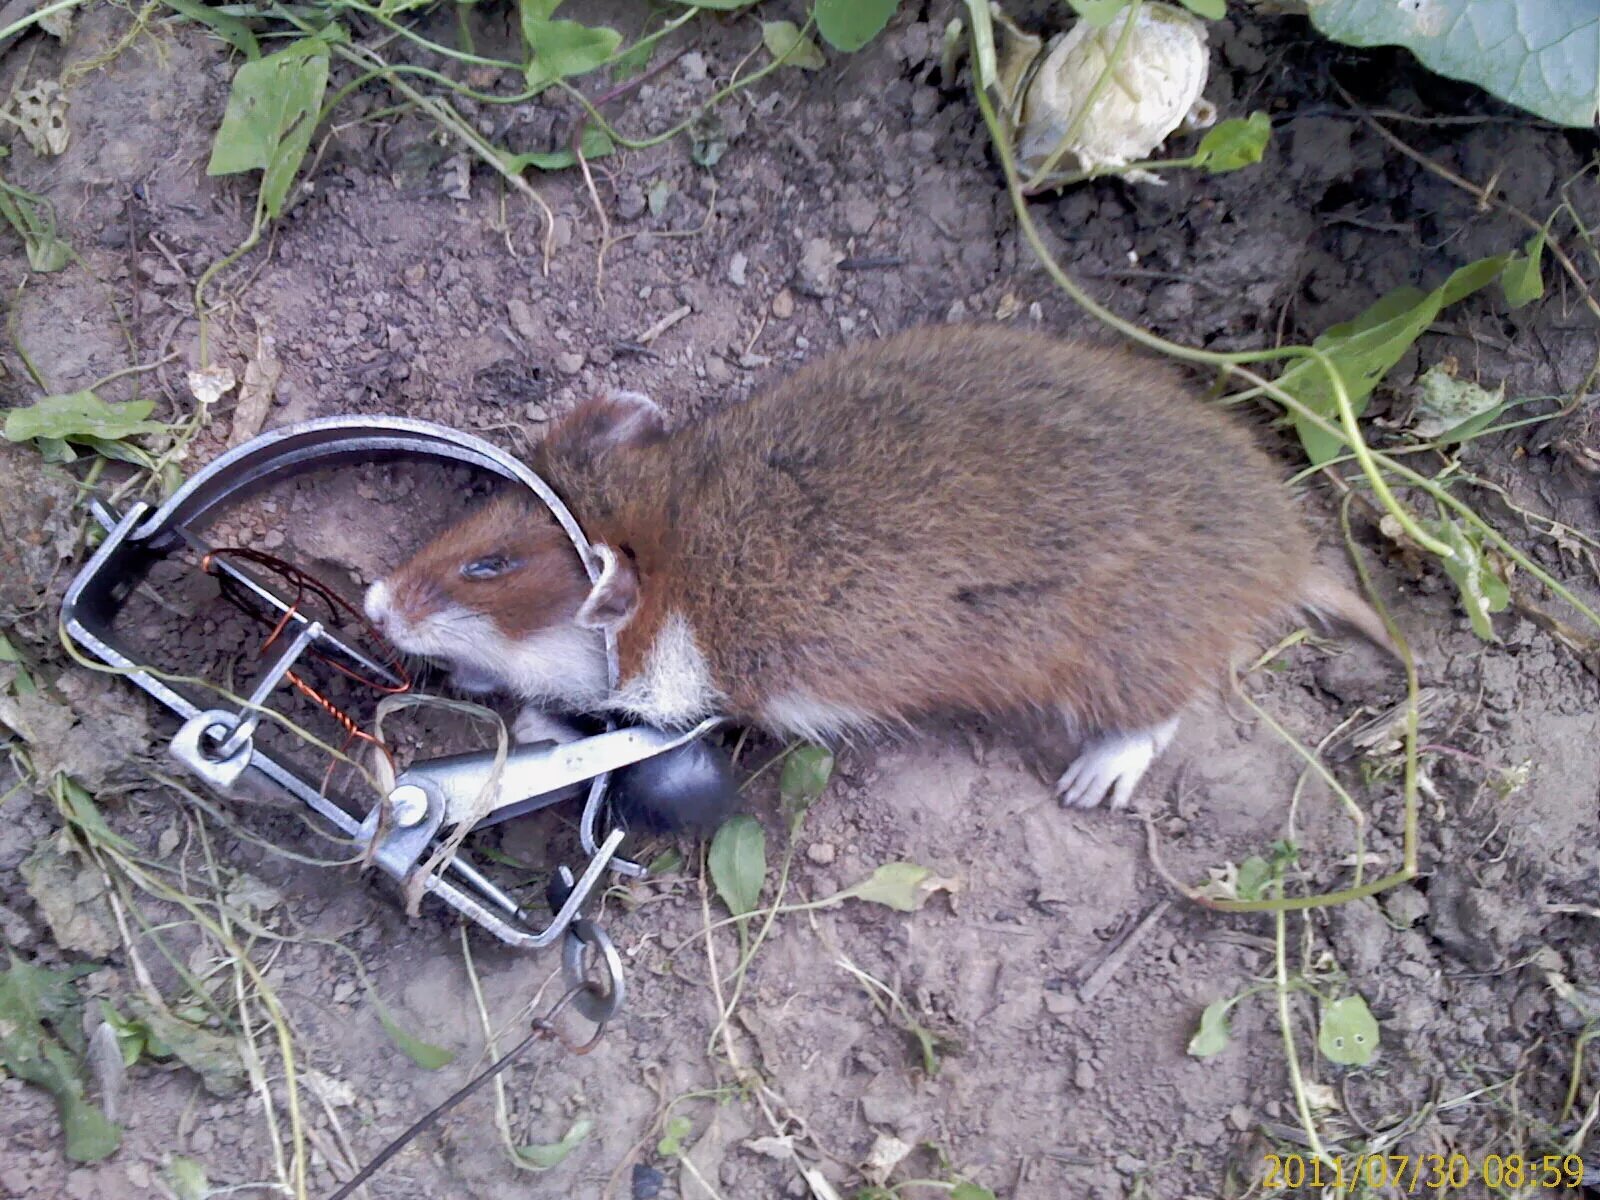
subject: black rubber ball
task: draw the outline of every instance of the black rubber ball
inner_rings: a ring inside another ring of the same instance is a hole
[[[738,796],[730,764],[722,748],[704,737],[674,750],[659,754],[613,773],[610,783],[610,799],[614,816],[629,829],[645,833],[711,833],[734,810]]]

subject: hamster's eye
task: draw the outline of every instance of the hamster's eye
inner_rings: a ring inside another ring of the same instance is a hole
[[[460,574],[462,578],[471,581],[488,580],[504,574],[515,568],[519,564],[504,554],[491,554],[471,561],[461,567]]]

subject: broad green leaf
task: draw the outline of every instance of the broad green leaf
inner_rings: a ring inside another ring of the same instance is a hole
[[[708,853],[708,863],[714,885],[732,915],[744,916],[756,910],[764,884],[766,872],[765,833],[759,823],[749,815],[739,814],[728,819],[716,832]]]
[[[1363,1066],[1370,1062],[1379,1047],[1379,1028],[1364,999],[1357,994],[1343,998],[1324,1008],[1320,1022],[1318,1044],[1323,1055],[1336,1065]]]
[[[147,1043],[153,1051],[157,1046],[167,1056],[173,1057],[199,1075],[206,1091],[215,1096],[233,1095],[246,1083],[246,1069],[233,1039],[204,1028],[197,1022],[209,1015],[202,1011],[186,1019],[145,1002],[142,997],[134,996],[127,1001],[148,1033]]]
[[[1216,1055],[1226,1048],[1231,1036],[1229,1021],[1230,1000],[1217,1000],[1208,1005],[1202,1013],[1198,1029],[1188,1043],[1187,1054],[1199,1058],[1206,1058]]]
[[[213,177],[260,169],[263,173],[259,194],[268,217],[279,217],[314,131],[328,78],[329,60],[327,43],[318,38],[306,38],[266,57],[243,64],[235,74],[223,120],[215,138],[207,173]]]
[[[675,848],[670,848],[660,854],[647,865],[647,872],[651,877],[675,873],[682,869],[684,860],[680,851]]]
[[[674,2],[690,7],[723,11],[732,11],[751,6],[757,0],[676,0]]]
[[[797,748],[786,758],[780,779],[780,792],[783,799],[790,804],[809,805],[819,798],[829,782],[834,763],[833,753],[822,746],[808,745]]]
[[[900,0],[815,0],[813,12],[819,34],[834,48],[849,53],[860,50],[882,31],[898,6]]]
[[[1239,900],[1254,901],[1262,898],[1275,873],[1272,864],[1260,856],[1252,855],[1243,860],[1239,866],[1237,878],[1237,893]]]
[[[1526,243],[1522,254],[1513,256],[1504,269],[1501,278],[1501,284],[1508,306],[1514,310],[1540,298],[1544,292],[1542,276],[1542,260],[1547,234],[1546,229],[1542,229]]]
[[[1488,425],[1505,410],[1504,384],[1491,393],[1472,380],[1458,379],[1445,364],[1436,363],[1423,373],[1416,386],[1417,398],[1413,412],[1412,431],[1418,438],[1448,444],[1466,440]]]
[[[1109,25],[1116,16],[1128,6],[1130,0],[1067,0],[1074,11],[1092,28],[1103,28]]]
[[[775,60],[783,60],[785,65],[807,70],[818,70],[825,66],[826,62],[820,50],[811,38],[802,36],[799,28],[792,22],[779,20],[762,22],[762,32],[764,45]]]
[[[1474,83],[1500,98],[1559,124],[1589,128],[1600,118],[1600,5],[1591,0],[1330,0],[1320,0],[1308,6],[1312,24],[1329,38],[1354,46],[1399,45],[1410,49],[1425,66],[1441,75]]]
[[[1242,119],[1231,119],[1220,122],[1204,135],[1195,154],[1196,164],[1213,174],[1229,172],[1260,162],[1271,139],[1271,121],[1265,112],[1257,111]]]
[[[81,999],[72,981],[99,968],[93,965],[80,965],[52,970],[35,966],[11,955],[9,969],[0,973],[0,1067],[18,1078],[45,1089],[53,1096],[64,1132],[66,1157],[78,1162],[92,1162],[109,1156],[120,1145],[120,1130],[85,1098],[79,1058],[85,1050],[81,1019]]]
[[[51,233],[23,233],[25,251],[31,270],[43,274],[61,270],[70,262],[72,253],[69,245]]]
[[[380,1023],[392,1042],[415,1064],[425,1070],[438,1070],[452,1062],[455,1056],[453,1052],[423,1041],[410,1034],[401,1027],[373,990],[370,995]]]
[[[1490,614],[1502,611],[1509,605],[1510,595],[1508,586],[1492,569],[1484,555],[1478,539],[1454,520],[1429,523],[1429,531],[1450,547],[1453,553],[1451,558],[1441,560],[1441,565],[1458,588],[1464,609],[1475,633],[1485,641],[1496,641]]]
[[[531,166],[544,171],[560,170],[574,165],[578,162],[577,156],[569,146],[556,151],[546,152],[532,152],[516,155],[506,155],[503,161],[509,170],[518,173]],[[604,130],[596,126],[586,125],[580,138],[584,159],[592,160],[604,157],[614,152],[614,144]]]
[[[1428,292],[1406,286],[1385,295],[1352,321],[1328,328],[1313,344],[1328,355],[1345,388],[1354,415],[1361,415],[1374,388],[1426,329],[1442,308],[1494,281],[1506,264],[1506,255],[1478,260],[1454,272],[1440,287]],[[1332,385],[1319,362],[1303,359],[1279,378],[1279,384],[1318,414],[1337,423],[1337,408]],[[1297,432],[1312,463],[1320,465],[1337,456],[1345,446],[1344,440],[1296,417]]]
[[[1226,14],[1226,5],[1225,0],[1180,0],[1181,5],[1192,13],[1206,20],[1221,20]]]
[[[950,1200],[996,1200],[996,1195],[991,1191],[978,1185],[968,1182],[962,1182],[955,1185],[949,1193]]]
[[[4,435],[9,441],[18,442],[41,438],[72,440],[89,437],[112,441],[133,436],[162,432],[167,428],[164,424],[146,419],[154,409],[154,401],[105,402],[92,391],[83,391],[48,396],[29,406],[11,410],[6,417]]]
[[[575,21],[529,18],[525,9],[522,22],[523,34],[533,56],[525,72],[529,88],[541,87],[557,80],[585,74],[605,64],[621,45],[623,35],[608,27],[591,27]]]
[[[547,21],[551,19],[556,11],[560,6],[562,0],[520,0],[518,5],[520,18],[524,25],[530,21]]]
[[[648,67],[658,44],[646,41],[640,41],[627,51],[614,59],[611,66],[612,79],[617,82],[621,82],[641,73]]]
[[[692,1131],[693,1127],[689,1118],[681,1116],[673,1116],[667,1122],[663,1132],[663,1136],[657,1143],[657,1154],[664,1158],[680,1157],[683,1152],[683,1142]]]
[[[207,1200],[212,1192],[204,1165],[193,1159],[180,1155],[172,1157],[165,1170],[167,1180],[178,1200]]]
[[[566,1159],[573,1149],[589,1135],[594,1125],[593,1119],[581,1118],[574,1122],[559,1142],[548,1144],[536,1144],[517,1147],[516,1152],[519,1159],[536,1170],[546,1170],[556,1166]]]
[[[184,16],[207,26],[226,42],[251,60],[260,59],[259,46],[250,28],[241,18],[222,11],[217,7],[200,0],[165,0],[166,5]]]
[[[918,911],[933,893],[940,890],[955,890],[955,881],[935,875],[929,868],[909,862],[894,862],[878,867],[869,878],[827,898],[823,903],[854,899],[883,905],[902,912]]]

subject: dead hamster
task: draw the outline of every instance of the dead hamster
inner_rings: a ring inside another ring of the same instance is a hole
[[[616,712],[677,728],[716,712],[787,735],[820,739],[955,711],[1055,710],[1085,741],[1057,788],[1068,804],[1125,803],[1191,698],[1222,675],[1233,656],[1296,608],[1312,610],[1387,645],[1383,625],[1365,603],[1313,567],[1311,540],[1273,463],[1227,415],[1200,402],[1173,369],[1121,349],[991,326],[925,328],[856,347],[801,368],[762,394],[671,430],[647,397],[617,392],[581,403],[552,427],[532,464],[574,512],[604,567],[593,587],[568,540],[538,502],[510,496],[489,503],[368,591],[367,612],[401,650],[443,660],[467,689],[512,691],[537,709]],[[617,634],[621,687],[607,690],[602,628]]]

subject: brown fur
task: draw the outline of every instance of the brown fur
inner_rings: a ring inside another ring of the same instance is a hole
[[[733,716],[757,721],[768,698],[798,692],[895,721],[935,710],[1008,710],[1024,705],[1058,705],[1087,728],[1144,728],[1176,714],[1264,626],[1300,602],[1311,572],[1310,541],[1273,464],[1231,419],[1199,403],[1173,370],[1117,349],[982,326],[914,331],[806,366],[764,394],[675,431],[613,448],[596,442],[606,400],[581,406],[552,432],[535,463],[593,540],[608,543],[635,564],[641,588],[639,609],[618,638],[624,680],[636,672],[668,612],[686,616]],[[561,614],[532,592],[498,599],[493,610],[509,634]],[[493,524],[511,520],[498,505],[478,519]]]
[[[586,596],[590,584],[570,540],[543,504],[509,496],[484,506],[426,546],[386,579],[396,611],[409,621],[452,605],[489,615],[507,637],[520,640],[557,619],[571,619]],[[538,569],[506,574],[497,578],[468,580],[461,575],[462,566],[488,554],[502,554],[513,560],[540,564]]]

